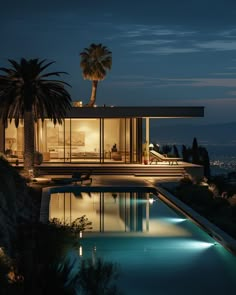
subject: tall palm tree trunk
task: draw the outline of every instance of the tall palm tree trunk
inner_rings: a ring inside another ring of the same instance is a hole
[[[98,82],[97,80],[93,80],[92,83],[92,90],[89,104],[87,105],[91,106],[94,106],[96,100],[97,86]]]
[[[25,111],[24,116],[24,167],[25,173],[29,173],[29,169],[33,169],[34,163],[34,124],[33,115],[31,111]],[[26,127],[27,125],[27,129]]]

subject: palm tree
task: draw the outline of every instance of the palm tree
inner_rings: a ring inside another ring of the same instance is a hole
[[[61,74],[67,74],[64,72],[51,72],[43,74],[44,70],[55,62],[50,62],[45,64],[46,60],[32,59],[27,60],[23,58],[19,62],[9,59],[12,68],[0,68],[4,75],[0,75],[0,117],[5,125],[9,118],[10,122],[14,119],[17,128],[19,124],[19,120],[24,119],[24,167],[26,172],[33,168],[34,162],[34,153],[35,149],[34,142],[34,123],[39,119],[50,118],[55,124],[57,123],[61,124],[65,116],[67,111],[71,106],[71,98],[64,86],[68,84],[60,80],[51,80],[46,78],[53,76],[60,77]]]
[[[80,67],[81,67],[83,71],[83,75],[84,79],[87,79],[92,81],[92,90],[90,100],[88,106],[93,106],[96,100],[97,85],[99,81],[103,80],[105,77],[107,72],[106,71],[111,69],[112,63],[111,51],[109,51],[107,47],[102,45],[103,44],[91,44],[89,48],[85,48],[83,52],[80,53],[81,58]]]

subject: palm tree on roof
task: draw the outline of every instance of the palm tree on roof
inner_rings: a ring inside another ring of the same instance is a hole
[[[107,73],[107,70],[110,70],[112,65],[112,60],[111,51],[109,51],[107,47],[102,45],[103,44],[91,44],[89,48],[85,48],[83,52],[80,53],[81,58],[80,67],[81,67],[83,71],[83,75],[84,79],[87,79],[92,81],[92,90],[90,100],[88,106],[94,106],[96,99],[97,86],[98,82],[104,79]]]
[[[60,80],[55,80],[47,79],[53,76],[59,77],[66,72],[52,72],[42,73],[55,62],[46,62],[46,60],[32,59],[27,59],[23,58],[18,62],[11,59],[8,60],[11,66],[10,68],[0,68],[0,69],[4,74],[0,75],[0,117],[5,125],[9,118],[10,122],[14,119],[16,127],[18,127],[20,119],[24,119],[24,167],[26,171],[33,168],[34,162],[34,153],[35,149],[34,140],[34,123],[39,119],[43,120],[47,118],[51,119],[55,125],[57,123],[62,123],[67,111],[71,106],[71,99],[70,95],[64,86],[69,84]]]

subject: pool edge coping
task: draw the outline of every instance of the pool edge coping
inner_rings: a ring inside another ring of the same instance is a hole
[[[179,210],[182,211],[183,214],[189,218],[217,242],[219,243],[234,255],[236,255],[236,240],[224,231],[210,221],[209,220],[198,213],[193,209],[184,203],[172,194],[165,189],[159,186],[156,186],[157,191],[160,193],[159,196],[161,198],[165,201],[170,203]]]

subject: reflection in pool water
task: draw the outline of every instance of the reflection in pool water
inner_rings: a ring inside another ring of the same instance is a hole
[[[133,232],[141,232],[149,235],[162,236],[185,236],[189,234],[187,231],[177,225],[177,223],[186,220],[182,217],[181,217],[164,205],[157,197],[150,193],[136,192],[85,192],[79,191],[77,192],[73,192],[55,193],[51,195],[49,218],[57,218],[64,222],[70,223],[78,217],[84,215],[92,222],[93,232]]]
[[[79,255],[84,258],[90,258],[94,261],[98,258],[120,264],[120,276],[118,281],[119,289],[123,290],[124,294],[194,294],[208,294],[212,292],[216,294],[233,294],[236,287],[234,276],[236,269],[236,258],[217,243],[208,235],[189,220],[179,214],[150,192],[123,191],[113,192],[103,191],[99,192],[79,191],[74,192],[52,193],[50,203],[49,218],[58,218],[66,222],[70,222],[80,216],[85,215],[92,223],[93,229],[84,233],[80,241]]]

